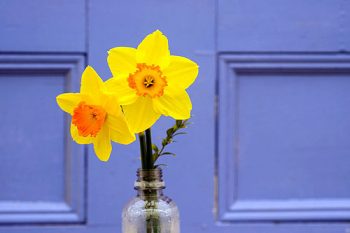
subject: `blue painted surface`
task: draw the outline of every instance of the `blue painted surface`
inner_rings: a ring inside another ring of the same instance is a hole
[[[105,81],[111,76],[106,60],[106,51],[115,46],[136,47],[145,35],[159,28],[168,37],[172,54],[186,56],[197,62],[201,68],[198,80],[189,90],[193,105],[193,123],[172,148],[178,157],[165,158],[160,162],[169,164],[164,170],[167,187],[166,193],[176,201],[180,209],[182,233],[198,232],[219,233],[233,232],[248,233],[335,233],[348,231],[350,216],[349,162],[350,112],[350,57],[347,53],[350,46],[350,2],[342,0],[322,1],[267,1],[249,0],[141,1],[88,0],[84,1],[7,1],[0,2],[0,106],[2,110],[0,131],[4,138],[0,143],[0,232],[9,233],[30,232],[105,233],[120,232],[120,215],[123,205],[134,195],[133,184],[140,161],[138,145],[124,146],[114,144],[112,156],[108,163],[102,163],[95,157],[91,146],[84,148],[71,142],[67,128],[69,120],[57,107],[54,97],[63,91],[78,89],[80,74],[86,62],[94,67]],[[154,141],[159,141],[172,120],[164,118],[158,122],[153,131]]]
[[[1,99],[1,107],[5,110],[2,115],[2,132],[7,132],[8,137],[3,138],[0,145],[2,158],[1,160],[2,166],[0,177],[0,181],[3,185],[3,190],[0,195],[1,200],[25,201],[46,200],[58,201],[63,199],[63,185],[62,181],[64,160],[62,156],[64,147],[64,142],[62,139],[64,135],[63,127],[56,128],[64,125],[64,118],[59,113],[48,97],[54,98],[56,94],[63,91],[64,79],[62,76],[55,76],[51,74],[28,74],[20,75],[15,72],[12,74],[0,75],[0,92],[7,97]],[[42,109],[46,110],[48,114],[42,114]],[[28,158],[29,154],[32,162],[28,164]],[[23,96],[28,96],[24,102]],[[40,189],[33,189],[33,187],[40,187]],[[45,172],[48,176],[42,176]]]
[[[44,53],[51,52],[86,52],[86,35],[86,0],[80,0],[73,1],[65,0],[56,0],[48,2],[43,0],[28,1],[14,0],[6,0],[0,2],[0,34],[1,36],[0,51],[11,52],[40,52]]]
[[[0,101],[0,105],[3,110],[1,120],[0,130],[5,136],[0,142],[1,166],[0,179],[3,189],[0,195],[0,224],[18,224],[79,223],[85,220],[85,167],[84,148],[71,141],[68,129],[68,117],[59,110],[55,103],[55,96],[64,91],[78,91],[80,80],[80,75],[83,69],[83,57],[78,55],[12,55],[0,55],[0,89],[3,96]]]
[[[257,54],[233,55],[220,55],[220,72],[223,76],[220,86],[219,125],[219,172],[220,176],[219,207],[219,219],[224,222],[271,222],[304,221],[313,222],[346,221],[350,216],[349,193],[347,176],[348,152],[349,123],[346,119],[350,112],[347,106],[350,99],[347,93],[350,57],[345,55],[321,55],[299,54],[279,55],[275,54],[265,55]],[[233,131],[227,131],[228,125]],[[232,157],[226,155],[231,153]]]
[[[270,51],[303,52],[322,52],[326,51],[331,52],[342,50],[348,50],[350,45],[348,40],[349,34],[349,16],[350,2],[342,0],[327,0],[322,2],[315,0],[304,1],[302,0],[286,1],[272,0],[264,1],[252,0],[240,1],[218,0],[218,49],[221,51],[262,51],[266,52]]]

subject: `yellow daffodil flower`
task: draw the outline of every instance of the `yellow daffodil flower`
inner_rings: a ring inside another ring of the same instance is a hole
[[[127,47],[117,47],[110,50],[108,56],[107,60],[112,73],[113,77],[106,82],[107,90],[113,92],[118,93],[120,103],[123,107],[123,111],[133,132],[137,133],[141,132],[150,127],[156,122],[161,115],[170,116],[178,120],[182,120],[190,118],[190,114],[192,107],[191,101],[185,89],[186,89],[193,83],[197,76],[198,72],[198,65],[194,62],[184,57],[170,55],[167,38],[158,30],[145,38],[136,49]]]
[[[98,158],[103,161],[107,161],[109,159],[112,149],[111,140],[123,144],[129,144],[135,140],[135,135],[130,131],[123,113],[122,112],[116,96],[106,92],[103,81],[98,75],[92,67],[88,66],[82,74],[81,86],[80,93],[66,93],[59,95],[56,99],[58,104],[62,110],[72,115],[72,120],[70,130],[73,140],[80,144],[88,144],[93,143],[95,152]]]

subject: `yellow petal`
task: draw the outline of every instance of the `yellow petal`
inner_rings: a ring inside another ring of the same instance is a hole
[[[65,94],[61,94],[56,97],[56,100],[60,108],[64,111],[72,115],[75,108],[82,100],[83,98],[81,94],[77,93],[63,93]]]
[[[81,83],[81,87],[80,91],[82,94],[91,96],[96,98],[97,97],[99,96],[101,92],[101,88],[103,87],[103,81],[96,72],[91,66],[87,66],[82,75]]]
[[[109,49],[107,61],[110,69],[114,77],[121,73],[125,74],[129,74],[135,72],[136,68],[136,50],[135,48],[123,47],[117,47],[110,50]]]
[[[94,145],[94,149],[95,153],[100,160],[103,161],[108,161],[109,158],[112,150],[112,147],[110,139],[110,134],[108,126],[105,124],[102,128],[101,130],[96,137],[93,143]]]
[[[136,101],[137,97],[135,89],[130,88],[127,79],[127,77],[123,77],[119,76],[118,78],[112,78],[106,81],[105,84],[107,91],[113,93],[118,96],[119,103],[122,105],[127,105],[132,103]]]
[[[162,114],[166,116],[170,116],[175,119],[180,120],[188,119],[190,118],[190,114],[192,107],[191,101],[186,91],[184,90],[175,90],[174,88],[168,87],[167,86],[167,90],[164,94],[164,95],[158,98],[153,100],[153,106],[155,111]]]
[[[188,88],[195,80],[198,74],[198,65],[194,62],[187,58],[179,56],[171,56],[169,66],[164,69],[163,73],[166,77],[169,86],[173,85],[181,88],[184,89]]]
[[[92,137],[84,137],[79,135],[77,127],[75,125],[71,124],[70,130],[71,134],[72,137],[75,142],[79,144],[89,144],[93,142],[94,138]]]
[[[116,97],[114,96],[108,96],[106,97],[106,101],[104,104],[104,108],[107,112],[108,113],[107,118],[105,123],[109,127],[110,131],[110,136],[113,142],[114,141],[123,144],[128,144],[134,141],[135,140],[135,136],[130,130],[128,126],[124,115],[121,110],[121,108]]]
[[[156,30],[156,31],[149,35],[145,37],[145,38],[139,45],[137,49],[137,62],[140,63],[145,63],[149,65],[158,65],[162,68],[164,68],[168,66],[170,59],[170,52],[168,46],[168,41],[167,37],[162,34],[163,33],[158,30]]]
[[[106,121],[107,126],[110,128],[110,132],[111,140],[118,143],[123,144],[129,144],[134,141],[136,140],[135,135],[131,132],[123,115],[119,116],[109,115]]]
[[[137,133],[141,132],[149,128],[159,119],[160,115],[159,113],[155,112],[152,106],[152,100],[148,97],[139,97],[133,104],[129,105],[123,106],[123,110],[128,123],[130,128],[132,132]]]
[[[104,101],[102,106],[105,111],[109,114],[117,116],[123,115],[120,105],[120,104],[116,95],[105,95],[104,97]]]

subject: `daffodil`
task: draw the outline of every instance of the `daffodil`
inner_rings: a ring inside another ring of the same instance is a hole
[[[111,140],[123,144],[129,144],[135,140],[135,135],[130,131],[123,113],[122,112],[116,95],[106,92],[103,81],[98,75],[92,67],[88,66],[82,74],[81,86],[80,93],[66,93],[59,95],[56,99],[58,104],[62,110],[68,113],[72,116],[72,120],[70,130],[73,140],[79,144],[88,144],[93,143],[95,152],[98,158],[103,161],[107,161],[109,159],[112,149]]]
[[[136,48],[124,47],[117,47],[110,50],[108,56],[107,60],[112,73],[113,77],[106,82],[107,89],[111,92],[118,93],[120,103],[123,107],[123,111],[133,132],[137,133],[141,132],[150,127],[156,122],[161,115],[170,116],[178,120],[182,120],[190,118],[190,114],[192,107],[191,101],[186,90],[196,79],[198,72],[198,67],[196,63],[185,57],[170,55],[167,38],[158,30],[147,36]]]

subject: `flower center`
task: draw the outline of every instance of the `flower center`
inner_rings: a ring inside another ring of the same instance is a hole
[[[136,90],[136,94],[140,96],[148,96],[152,98],[159,97],[163,95],[164,89],[167,85],[166,77],[162,73],[159,66],[151,65],[147,65],[143,63],[139,63],[141,64],[137,64],[137,69],[134,73],[129,75],[128,79],[129,87]]]
[[[84,103],[86,102],[80,102],[79,104],[74,110],[72,118],[72,122],[78,129],[78,131],[79,135],[85,137],[90,136],[95,137],[101,129],[105,121],[107,114],[105,110],[102,107],[94,105],[88,105]]]

